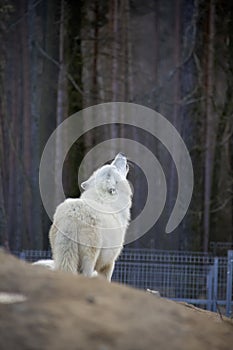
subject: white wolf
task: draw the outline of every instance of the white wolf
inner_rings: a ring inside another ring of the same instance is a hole
[[[128,171],[127,159],[123,154],[119,153],[111,164],[102,166],[101,168],[95,171],[89,179],[81,184],[84,191],[79,199],[66,199],[63,203],[58,206],[54,215],[54,220],[49,232],[49,236],[54,262],[54,269],[69,271],[73,273],[81,273],[90,277],[97,273],[105,276],[110,282],[114,267],[114,264],[122,249],[126,232],[130,218],[130,209],[132,202],[132,194],[130,186],[126,178]]]

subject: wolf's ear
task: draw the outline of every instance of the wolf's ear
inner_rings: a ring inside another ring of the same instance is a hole
[[[81,187],[84,191],[86,189],[87,181],[85,181],[81,183]]]
[[[85,181],[81,183],[81,187],[83,190],[87,190],[90,184],[90,181],[88,180],[86,181]]]

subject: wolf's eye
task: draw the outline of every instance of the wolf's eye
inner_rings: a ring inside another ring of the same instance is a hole
[[[116,189],[114,188],[109,188],[109,190],[108,190],[111,195],[114,195],[116,193]]]

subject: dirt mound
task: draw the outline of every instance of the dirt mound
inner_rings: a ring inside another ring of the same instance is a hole
[[[232,349],[233,339],[233,326],[230,320],[223,320],[216,314],[200,312],[174,302],[156,297],[152,294],[125,287],[114,283],[110,284],[104,280],[97,278],[90,279],[80,276],[48,271],[41,267],[32,266],[0,251],[0,350],[6,350],[15,349],[19,350],[32,349],[45,350],[62,349],[83,349],[108,350],[115,349],[140,350],[144,349],[173,350],[197,350]]]

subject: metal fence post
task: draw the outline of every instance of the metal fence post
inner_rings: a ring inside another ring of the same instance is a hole
[[[21,253],[20,251],[19,258],[22,260],[26,260],[26,255],[24,251],[22,251]]]
[[[214,283],[213,290],[213,311],[216,312],[217,310],[218,294],[218,265],[219,259],[220,258],[216,257],[214,259],[214,266],[213,283]]]
[[[213,266],[211,266],[209,272],[207,276],[207,301],[206,306],[207,310],[211,311],[212,310],[213,294]]]
[[[232,315],[232,292],[233,274],[233,250],[229,250],[228,252],[228,256],[227,273],[227,281],[226,300],[226,316],[229,317]]]

